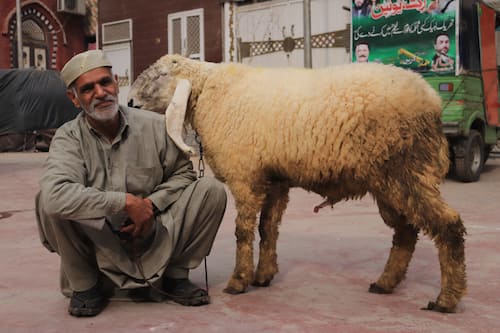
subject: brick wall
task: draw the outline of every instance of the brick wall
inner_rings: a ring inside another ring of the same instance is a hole
[[[222,61],[222,5],[219,0],[144,0],[140,1],[134,0],[124,0],[120,1],[110,0],[99,0],[99,31],[101,31],[101,24],[126,19],[132,19],[133,34],[132,49],[134,79],[146,68],[163,55],[167,54],[168,48],[168,23],[167,16],[173,13],[202,8],[204,9],[205,55],[205,61],[218,62]],[[100,35],[99,40],[103,40]]]
[[[21,10],[22,20],[33,19],[44,31],[46,39],[47,55],[49,64],[48,68],[53,69],[60,70],[66,61],[73,55],[82,51],[86,48],[85,39],[83,28],[83,17],[57,12],[57,0],[39,0],[37,1],[21,2]],[[16,0],[1,0],[0,5],[0,68],[5,69],[11,68],[17,65],[17,50],[16,43],[10,42],[14,30],[17,34],[17,28],[13,23],[16,16]],[[14,58],[14,63],[10,60]]]

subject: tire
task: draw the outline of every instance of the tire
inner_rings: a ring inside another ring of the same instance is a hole
[[[471,130],[469,136],[458,141],[455,150],[454,158],[455,172],[457,179],[463,182],[474,182],[478,180],[483,169],[484,163],[486,159],[484,141],[482,136],[477,130]]]
[[[484,164],[486,164],[486,162],[488,159],[492,150],[493,150],[493,146],[488,144],[485,144],[484,147],[485,147],[484,149],[485,153],[484,160]]]

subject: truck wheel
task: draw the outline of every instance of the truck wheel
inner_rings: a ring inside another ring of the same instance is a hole
[[[463,182],[474,182],[478,180],[483,168],[485,160],[484,140],[479,132],[475,130],[471,130],[469,136],[463,139],[458,142],[456,151],[461,151],[462,154],[455,153],[454,161],[456,178]]]
[[[486,162],[488,159],[493,148],[493,146],[488,144],[489,145],[485,144],[484,147],[484,153],[485,151],[484,158],[484,163],[482,164],[486,164]]]

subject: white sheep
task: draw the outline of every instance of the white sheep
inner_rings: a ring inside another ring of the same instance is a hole
[[[196,61],[173,55],[165,55],[143,72],[134,83],[129,96],[134,105],[149,109],[166,109],[177,87],[176,98],[192,88],[185,117],[202,139],[207,160],[216,177],[225,182],[234,197],[237,210],[236,227],[237,248],[235,270],[224,291],[233,294],[245,292],[247,285],[268,286],[278,270],[276,248],[279,224],[289,199],[288,195],[290,187],[301,187],[325,197],[327,201],[318,207],[344,200],[360,198],[369,192],[376,201],[384,222],[394,230],[393,245],[383,272],[377,281],[370,285],[369,292],[390,293],[404,279],[420,230],[434,240],[438,249],[441,268],[441,291],[435,302],[429,302],[426,309],[444,312],[453,312],[466,290],[464,242],[465,229],[459,214],[445,203],[440,193],[439,186],[448,170],[448,146],[440,123],[441,101],[438,95],[418,74],[391,66],[376,64],[355,64],[322,69],[257,68],[236,64],[217,64]],[[177,107],[179,101],[174,101],[167,112],[167,125],[174,140],[186,152],[192,149],[183,142],[180,132],[184,118],[184,107]],[[256,218],[259,213],[260,252],[258,265],[254,274],[253,247]]]

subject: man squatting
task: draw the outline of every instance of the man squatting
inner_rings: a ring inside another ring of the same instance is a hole
[[[129,108],[118,104],[118,83],[112,72],[111,63],[101,50],[92,50],[78,54],[68,61],[60,73],[67,87],[67,94],[75,106],[84,110],[76,118],[60,127],[53,138],[40,182],[40,190],[36,198],[36,213],[41,240],[45,248],[60,255],[60,288],[65,296],[71,297],[68,310],[72,316],[94,316],[100,313],[108,303],[108,299],[121,293],[130,298],[145,291],[148,299],[159,300],[169,299],[181,304],[195,306],[209,303],[208,292],[189,281],[189,270],[197,267],[210,251],[226,208],[226,194],[222,184],[210,176],[197,179],[190,159],[178,149],[166,132],[164,116],[153,112]]]

